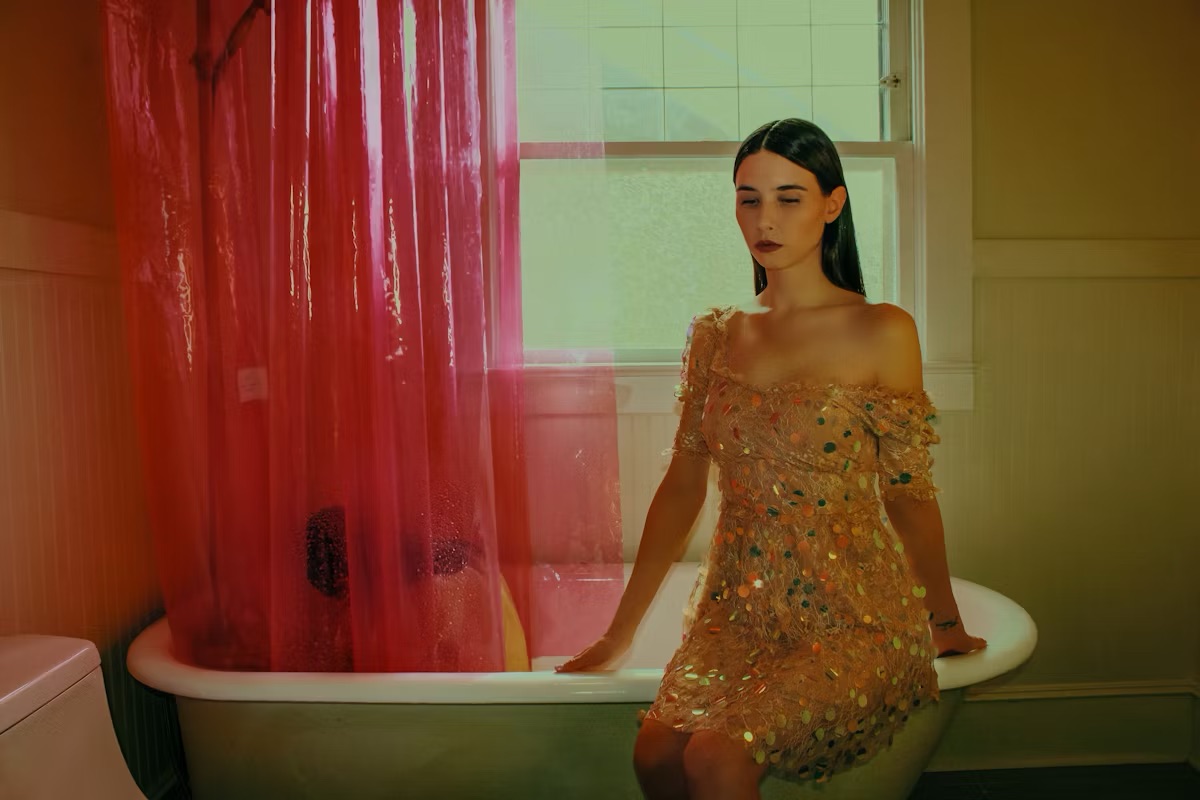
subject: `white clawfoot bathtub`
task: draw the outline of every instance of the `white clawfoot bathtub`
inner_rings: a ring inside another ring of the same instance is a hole
[[[128,651],[128,668],[140,682],[176,696],[194,800],[231,800],[271,798],[390,798],[612,800],[641,798],[631,766],[638,711],[651,703],[666,663],[681,639],[682,610],[693,586],[697,564],[674,564],[629,653],[608,673],[559,675],[550,670],[566,658],[535,658],[533,673],[417,674],[221,672],[192,667],[173,658],[166,619],[154,623],[139,636]],[[971,632],[990,641],[986,650],[936,662],[942,701],[913,714],[888,751],[820,786],[769,779],[763,785],[763,798],[862,798],[903,800],[918,780],[962,698],[964,687],[999,676],[1026,661],[1036,645],[1036,627],[1026,612],[1008,598],[976,584],[954,578],[954,592]]]

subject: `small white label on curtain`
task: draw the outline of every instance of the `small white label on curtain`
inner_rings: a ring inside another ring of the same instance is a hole
[[[239,368],[237,375],[238,393],[240,402],[244,403],[256,400],[265,400],[268,394],[267,370],[263,367]]]

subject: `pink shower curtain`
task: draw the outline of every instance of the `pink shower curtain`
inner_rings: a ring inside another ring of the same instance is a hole
[[[557,371],[532,384],[523,365],[512,0],[298,0],[294,2],[105,0],[109,113],[126,313],[150,512],[164,597],[177,654],[195,664],[230,669],[402,671],[503,670],[506,640],[523,635],[533,656],[568,654],[602,631],[621,592],[621,559],[614,395],[610,370]],[[511,596],[522,622],[518,632],[502,625],[502,597]]]

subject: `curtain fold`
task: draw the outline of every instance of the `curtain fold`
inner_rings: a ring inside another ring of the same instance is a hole
[[[515,639],[535,655],[567,655],[604,629],[622,589],[615,397],[611,368],[558,372],[534,383],[523,362],[513,0],[314,0],[295,2],[105,0],[105,30],[110,128],[123,289],[148,502],[164,599],[178,655],[193,663],[232,670],[489,671],[512,668]],[[522,624],[503,623],[510,605]]]

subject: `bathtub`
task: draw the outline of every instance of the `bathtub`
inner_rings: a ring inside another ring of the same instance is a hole
[[[431,798],[507,800],[511,798],[597,799],[641,798],[631,766],[637,714],[652,701],[665,665],[681,637],[682,611],[696,578],[696,563],[674,564],[631,649],[610,673],[559,675],[550,670],[567,656],[535,658],[533,672],[456,674],[254,673],[212,671],[189,666],[172,658],[167,620],[158,620],[138,636],[128,652],[128,669],[142,684],[175,695],[194,800],[334,798]],[[822,785],[798,784],[770,778],[763,785],[763,798],[862,798],[903,800],[929,762],[967,687],[996,677],[1024,663],[1036,644],[1036,628],[1027,613],[1010,599],[975,583],[953,578],[954,592],[973,632],[990,640],[986,651],[936,661],[942,700],[913,714],[888,751]]]

